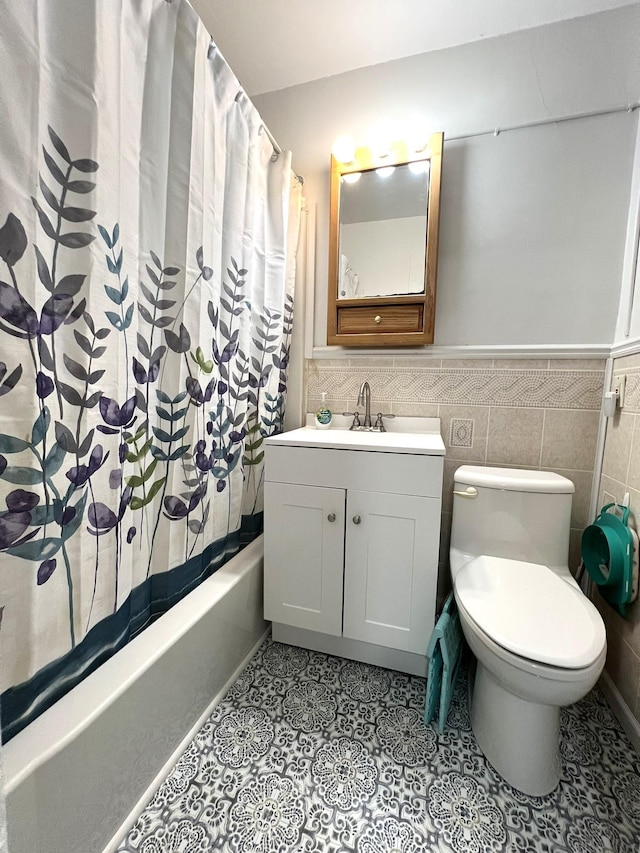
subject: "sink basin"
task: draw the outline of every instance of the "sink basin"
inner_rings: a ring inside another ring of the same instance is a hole
[[[312,415],[307,415],[307,426],[267,438],[269,444],[289,446],[326,448],[348,450],[374,451],[391,453],[419,454],[445,456],[445,447],[440,434],[440,418],[401,417],[386,421],[385,425],[387,432],[356,430],[349,430],[352,419],[341,415],[334,415],[331,427],[325,431],[315,428]]]

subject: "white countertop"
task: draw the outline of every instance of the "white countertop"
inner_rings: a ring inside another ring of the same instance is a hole
[[[341,415],[334,415],[331,427],[325,430],[316,429],[313,423],[313,415],[307,415],[307,426],[267,438],[266,443],[270,445],[348,450],[374,451],[392,453],[445,456],[445,448],[440,432],[440,418],[400,417],[385,422],[386,432],[348,430],[352,419]]]

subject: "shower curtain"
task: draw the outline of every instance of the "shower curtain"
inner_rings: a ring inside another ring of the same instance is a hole
[[[0,103],[5,118],[0,139],[0,597],[3,642],[2,697],[3,736],[6,741],[231,556],[261,525],[264,437],[282,428],[287,375],[300,192],[290,170],[290,155],[276,153],[256,111],[186,0],[38,0],[13,4],[3,14],[0,53]]]
[[[7,831],[4,786],[4,776],[1,744],[0,746],[0,853],[8,853]],[[0,667],[2,662],[0,658]]]

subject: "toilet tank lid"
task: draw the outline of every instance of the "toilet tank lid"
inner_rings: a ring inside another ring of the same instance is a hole
[[[572,481],[554,472],[520,469],[516,469],[463,465],[456,470],[454,477],[455,484],[467,485],[504,490],[560,494],[572,494],[576,489]]]

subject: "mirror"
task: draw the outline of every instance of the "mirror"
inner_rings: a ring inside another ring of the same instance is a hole
[[[443,133],[431,135],[428,148],[411,156],[400,142],[383,158],[375,158],[368,149],[358,149],[352,163],[341,163],[332,156],[328,320],[327,343],[345,346],[382,346],[423,345],[433,342],[438,239],[440,186]]]
[[[354,173],[341,175],[339,210],[339,243],[338,298],[360,298],[414,294],[423,293],[426,250],[427,214],[429,183],[429,160],[419,160],[408,164],[385,167],[382,173],[377,169],[355,173],[356,181],[350,181]],[[384,251],[372,252],[373,246],[384,247]]]

